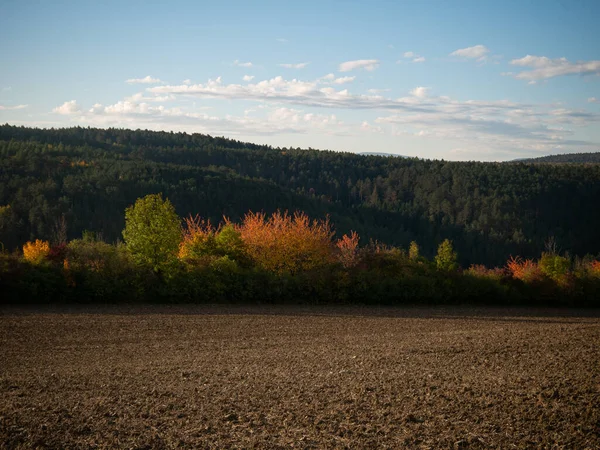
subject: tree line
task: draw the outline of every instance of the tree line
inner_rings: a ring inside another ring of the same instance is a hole
[[[139,199],[125,210],[125,225],[122,231],[123,243],[107,244],[97,235],[86,231],[81,238],[53,244],[40,239],[25,242],[21,251],[0,253],[0,287],[5,301],[13,303],[154,301],[167,302],[325,303],[330,304],[350,303],[371,304],[466,303],[507,305],[524,304],[575,306],[598,306],[597,293],[600,289],[600,261],[592,258],[570,258],[557,253],[551,247],[536,260],[511,257],[503,267],[489,268],[479,264],[462,269],[452,242],[446,239],[440,243],[432,260],[422,256],[418,242],[413,241],[406,249],[373,241],[360,246],[360,236],[354,231],[337,238],[329,218],[312,219],[302,212],[277,211],[272,214],[247,212],[238,223],[225,218],[217,224],[199,216],[189,216],[182,221],[171,202],[160,194],[152,194]]]
[[[237,222],[250,210],[271,214],[278,210],[303,211],[313,218],[328,216],[336,223],[337,237],[356,230],[365,243],[372,239],[385,244],[407,248],[411,241],[419,242],[422,254],[431,260],[444,239],[452,240],[462,267],[478,264],[501,267],[512,254],[537,259],[551,238],[562,252],[574,256],[597,255],[600,251],[600,208],[600,164],[550,164],[457,162],[376,156],[295,148],[276,148],[199,134],[92,128],[40,129],[0,125],[0,241],[6,250],[20,249],[25,242],[38,238],[53,243],[77,238],[87,231],[100,235],[108,243],[120,241],[124,222],[122,211],[139,197],[161,192],[170,199],[179,215],[183,217],[199,212],[216,224],[224,215]]]

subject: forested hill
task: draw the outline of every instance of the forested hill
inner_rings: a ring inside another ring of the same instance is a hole
[[[596,152],[592,153],[578,153],[568,154],[550,155],[542,157],[521,160],[521,162],[542,163],[600,163],[600,152]]]
[[[504,264],[509,254],[538,257],[549,237],[553,236],[561,250],[580,255],[600,253],[600,165],[455,162],[374,156],[293,148],[275,148],[197,134],[81,128],[43,130],[5,125],[0,127],[0,240],[6,248],[13,249],[34,238],[57,240],[63,238],[63,216],[68,239],[79,237],[84,230],[100,232],[107,241],[119,240],[124,224],[124,209],[138,198],[150,193],[161,192],[173,202],[180,216],[196,213],[218,222],[224,214],[235,221],[249,210],[271,212],[277,209],[302,210],[315,218],[329,214],[338,232],[358,231],[364,241],[371,239],[406,247],[411,240],[417,240],[426,255],[431,256],[443,238],[452,238],[463,266],[471,263]]]

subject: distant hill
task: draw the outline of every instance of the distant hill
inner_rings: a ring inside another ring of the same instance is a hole
[[[376,156],[393,157],[408,158],[407,156],[396,154],[380,152],[362,152],[358,154],[360,155],[367,156]]]
[[[568,154],[550,155],[537,158],[516,159],[510,162],[544,163],[600,163],[600,152],[596,152],[592,153],[578,153]]]

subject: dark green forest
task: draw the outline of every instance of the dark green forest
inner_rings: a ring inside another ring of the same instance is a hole
[[[443,239],[452,239],[461,264],[465,267],[471,264],[503,265],[510,255],[538,257],[551,239],[561,252],[580,256],[600,253],[600,164],[541,164],[533,162],[490,163],[396,158],[294,148],[276,148],[199,134],[94,128],[39,129],[2,125],[0,129],[0,241],[6,250],[17,249],[29,240],[41,239],[58,242],[79,238],[84,231],[92,231],[109,243],[120,239],[124,224],[123,211],[137,199],[151,193],[161,193],[172,202],[180,218],[198,214],[217,223],[224,215],[235,222],[248,211],[302,210],[312,217],[330,216],[339,237],[353,229],[363,238],[406,248],[412,240],[418,242],[424,255],[430,259]]]
[[[568,154],[550,155],[537,158],[522,160],[524,162],[549,163],[600,163],[600,152],[596,152],[592,153],[576,153]]]

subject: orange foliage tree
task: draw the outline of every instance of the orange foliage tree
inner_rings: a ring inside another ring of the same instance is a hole
[[[538,265],[534,261],[529,259],[523,260],[522,258],[518,257],[515,258],[511,256],[507,263],[507,268],[510,272],[513,278],[519,279],[525,282],[531,282],[538,281],[542,278],[542,274],[540,269]]]
[[[23,247],[23,253],[24,259],[33,264],[39,264],[47,257],[50,252],[50,247],[49,242],[37,239],[33,242],[27,242]]]
[[[350,235],[345,235],[336,242],[336,246],[338,250],[338,259],[342,265],[346,268],[354,267],[358,261],[358,252],[359,236],[355,231],[351,231]]]
[[[279,274],[295,274],[299,272],[313,270],[333,262],[334,258],[332,241],[333,233],[329,220],[311,220],[305,213],[297,212],[291,215],[287,212],[279,211],[268,217],[263,213],[248,213],[237,228],[247,249],[248,255],[260,268]]]

